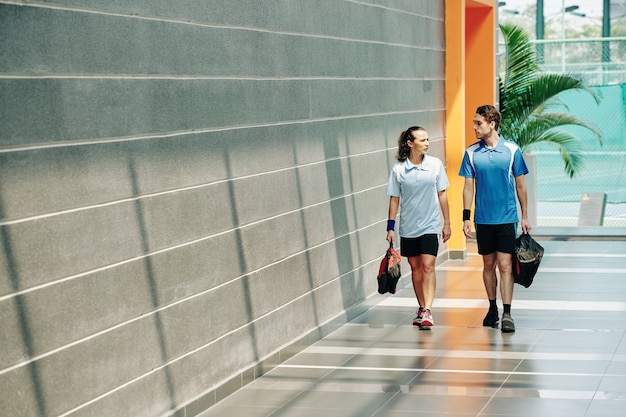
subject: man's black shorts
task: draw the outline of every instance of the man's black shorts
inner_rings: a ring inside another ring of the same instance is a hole
[[[487,255],[495,252],[510,253],[515,253],[516,223],[510,223],[506,224],[493,225],[477,224],[475,225],[476,233],[476,237],[478,249],[478,253],[482,255]]]
[[[409,238],[401,237],[401,256],[406,257],[412,257],[424,254],[429,254],[435,256],[438,254],[439,242],[437,234],[426,234],[416,238]]]

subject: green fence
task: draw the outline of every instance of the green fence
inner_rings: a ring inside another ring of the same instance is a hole
[[[626,84],[589,87],[598,99],[598,104],[589,93],[579,92],[567,92],[560,96],[563,105],[572,113],[596,125],[602,133],[602,143],[589,130],[578,127],[565,127],[564,129],[576,134],[584,143],[584,165],[574,178],[569,178],[564,172],[562,159],[557,149],[548,145],[537,146],[533,151],[537,156],[537,174],[538,224],[548,226],[577,225],[579,204],[583,193],[590,192],[604,192],[607,196],[607,204],[604,226],[626,226],[626,127],[625,108]]]
[[[564,172],[562,159],[556,147],[548,145],[537,146],[531,151],[537,155],[537,223],[541,226],[577,226],[582,193],[593,192],[604,192],[608,196],[603,225],[626,227],[626,54],[626,38],[601,38],[597,39],[550,40],[534,41],[540,68],[546,72],[580,74],[598,99],[598,104],[587,92],[568,92],[560,96],[561,104],[560,111],[566,110],[595,124],[602,133],[602,143],[588,130],[577,127],[564,128],[578,135],[585,145],[583,167],[572,180]],[[500,58],[505,49],[500,45]]]

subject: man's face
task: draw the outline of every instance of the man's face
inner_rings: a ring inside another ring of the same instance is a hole
[[[495,123],[493,122],[487,122],[483,116],[476,114],[473,119],[473,128],[477,139],[481,140],[489,137],[493,130]]]

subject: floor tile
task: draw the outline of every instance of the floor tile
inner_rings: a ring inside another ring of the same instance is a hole
[[[521,417],[584,417],[591,400],[540,398],[517,397],[513,398],[509,397],[496,397],[488,404],[479,416],[482,417],[500,416]]]
[[[444,415],[453,416],[476,415],[486,404],[489,400],[489,397],[454,395],[438,396],[418,394],[405,394],[394,397],[386,406],[386,409],[392,411],[403,411],[412,412],[418,410],[423,413],[428,412],[426,415]]]
[[[535,373],[514,374],[504,383],[503,388],[508,388],[513,389],[520,388],[527,389],[530,387],[537,390],[563,390],[586,391],[591,391],[595,392],[599,387],[602,375],[583,375],[574,373],[560,374],[546,374],[539,371]]]
[[[394,295],[373,295],[373,307],[206,411],[199,417],[336,417],[624,417],[626,408],[626,279],[626,242],[550,241],[541,242],[547,252],[531,288],[516,285],[512,310],[517,329],[516,333],[504,334],[498,329],[482,327],[482,320],[488,307],[482,282],[482,262],[473,245],[469,247],[467,259],[446,261],[437,266],[437,292],[432,311],[436,324],[428,331],[412,325],[417,303],[409,282]]]

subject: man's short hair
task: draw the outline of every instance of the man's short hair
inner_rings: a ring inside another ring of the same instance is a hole
[[[490,105],[483,105],[476,108],[476,113],[485,118],[486,122],[495,122],[495,129],[498,130],[501,119],[500,113],[494,106]]]

